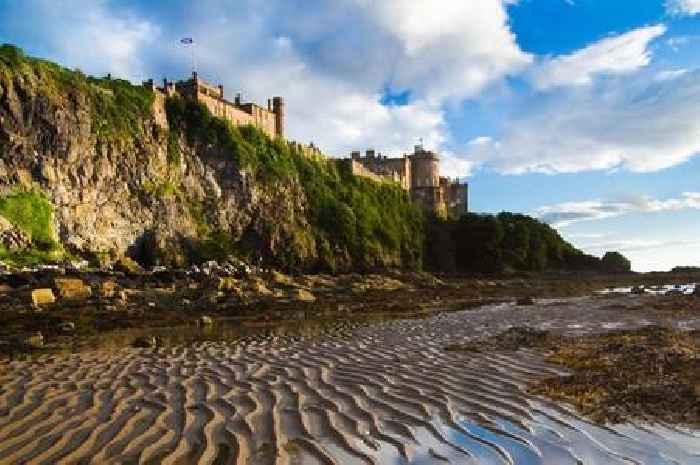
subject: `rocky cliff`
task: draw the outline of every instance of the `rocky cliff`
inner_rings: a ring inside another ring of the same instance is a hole
[[[45,61],[27,57],[18,48],[8,45],[0,47],[0,259],[17,263],[83,257],[104,264],[128,255],[145,265],[159,264],[181,266],[195,262],[232,256],[289,269],[322,269],[335,270],[420,266],[422,245],[422,214],[398,186],[354,177],[333,161],[310,153],[300,146],[281,140],[272,140],[252,127],[238,128],[211,116],[205,107],[177,98],[167,100],[144,88],[120,80],[92,78]]]

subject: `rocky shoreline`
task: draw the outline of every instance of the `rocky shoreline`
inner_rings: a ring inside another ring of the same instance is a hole
[[[445,275],[441,276],[420,272],[390,271],[379,274],[309,275],[290,276],[277,271],[259,269],[238,263],[218,264],[214,262],[184,270],[175,270],[157,267],[147,272],[131,260],[122,260],[111,270],[89,270],[53,266],[30,270],[7,272],[0,275],[0,317],[3,323],[0,333],[0,356],[16,356],[27,353],[77,349],[86,338],[125,328],[158,328],[180,326],[208,326],[219,320],[275,324],[284,321],[301,321],[315,318],[346,319],[392,317],[423,317],[439,312],[464,309],[496,302],[516,300],[519,305],[531,305],[535,298],[582,296],[607,287],[623,285],[634,286],[632,291],[680,276],[633,276],[538,276],[483,278]],[[132,342],[138,346],[153,346],[159,343],[156,337],[146,336]]]

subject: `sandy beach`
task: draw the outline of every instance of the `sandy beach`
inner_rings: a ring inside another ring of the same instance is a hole
[[[4,362],[0,366],[0,464],[401,464],[700,464],[700,431],[660,424],[597,425],[577,415],[571,408],[526,393],[528,383],[564,370],[548,363],[535,351],[468,353],[444,351],[444,346],[496,334],[512,326],[542,328],[572,336],[622,327],[631,328],[652,323],[683,328],[700,328],[700,316],[677,317],[647,311],[619,311],[636,303],[636,296],[598,296],[556,300],[541,300],[529,308],[501,304],[435,315],[429,318],[356,324],[331,324],[318,329],[265,329],[258,333],[183,344],[167,344],[157,349],[105,348],[63,356],[43,356],[37,360]]]

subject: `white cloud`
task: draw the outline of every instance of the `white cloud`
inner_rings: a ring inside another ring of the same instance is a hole
[[[630,73],[648,65],[651,59],[648,47],[651,41],[665,33],[667,29],[663,24],[636,29],[624,34],[608,37],[570,54],[547,59],[535,67],[531,74],[532,79],[536,87],[542,90],[564,86],[579,86],[592,84],[594,77],[599,74],[616,75]]]
[[[677,69],[673,70],[665,70],[660,72],[656,74],[655,79],[659,81],[673,80],[686,74],[691,71],[687,69]]]
[[[692,209],[700,210],[700,192],[685,192],[680,197],[661,200],[644,197],[640,197],[611,201],[603,201],[599,200],[575,202],[569,202],[551,205],[541,207],[535,210],[535,216],[542,220],[556,227],[564,227],[580,222],[605,219],[638,212],[646,213]]]
[[[373,1],[365,0],[319,1],[302,10],[283,0],[241,0],[234,6],[224,0],[205,0],[192,7],[176,3],[166,11],[186,11],[186,24],[176,15],[146,15],[147,7],[131,10],[115,7],[105,0],[75,0],[70,7],[48,0],[28,0],[24,8],[16,8],[8,20],[17,33],[21,22],[24,36],[34,36],[33,43],[44,43],[47,57],[98,75],[108,72],[137,81],[148,77],[161,78],[164,67],[183,70],[171,79],[189,72],[189,56],[176,43],[184,34],[195,38],[200,76],[224,84],[228,96],[239,90],[260,103],[273,94],[286,97],[289,137],[305,142],[312,141],[331,154],[344,155],[351,150],[371,146],[388,153],[408,150],[420,136],[430,148],[443,150],[450,136],[445,121],[444,105],[477,95],[481,90],[530,64],[531,56],[520,49],[509,27],[506,6],[513,0],[483,0],[478,2],[417,0]],[[381,106],[381,91],[387,83],[395,90],[411,89],[411,101],[405,106]],[[31,9],[43,26],[23,17],[25,9]],[[453,168],[468,166],[467,162],[454,158]]]
[[[509,0],[481,0],[477,2],[460,0],[397,0],[387,1],[365,0],[346,0],[359,6],[367,15],[369,21],[376,26],[374,45],[387,52],[385,57],[392,70],[393,84],[401,88],[412,88],[429,100],[436,101],[447,98],[459,98],[473,96],[489,84],[508,74],[517,73],[531,62],[532,57],[521,50],[509,26],[505,5],[513,2]]]
[[[700,153],[700,69],[675,76],[672,80],[656,80],[643,75],[608,80],[593,87],[560,92],[551,98],[536,102],[527,107],[527,112],[506,123],[501,136],[489,144],[467,145],[468,156],[478,162],[487,163],[500,172],[519,174],[530,172],[558,173],[597,170],[625,169],[636,172],[650,172],[677,165]]]
[[[695,15],[700,13],[700,0],[666,0],[665,6],[668,12],[672,14],[679,15]]]
[[[113,10],[106,1],[75,0],[69,4],[47,0],[39,0],[11,12],[8,19],[14,27],[27,32],[36,40],[43,43],[51,58],[66,66],[79,68],[89,73],[104,74],[108,73],[133,79],[142,78],[148,65],[142,60],[146,51],[159,41],[160,29],[155,24],[126,10]],[[32,15],[27,15],[26,11],[32,11]]]

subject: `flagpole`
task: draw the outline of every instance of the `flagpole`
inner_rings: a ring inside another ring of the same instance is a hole
[[[191,45],[192,49],[192,69],[193,73],[195,73],[197,68],[196,57],[195,49],[196,45],[194,41],[193,41]]]

